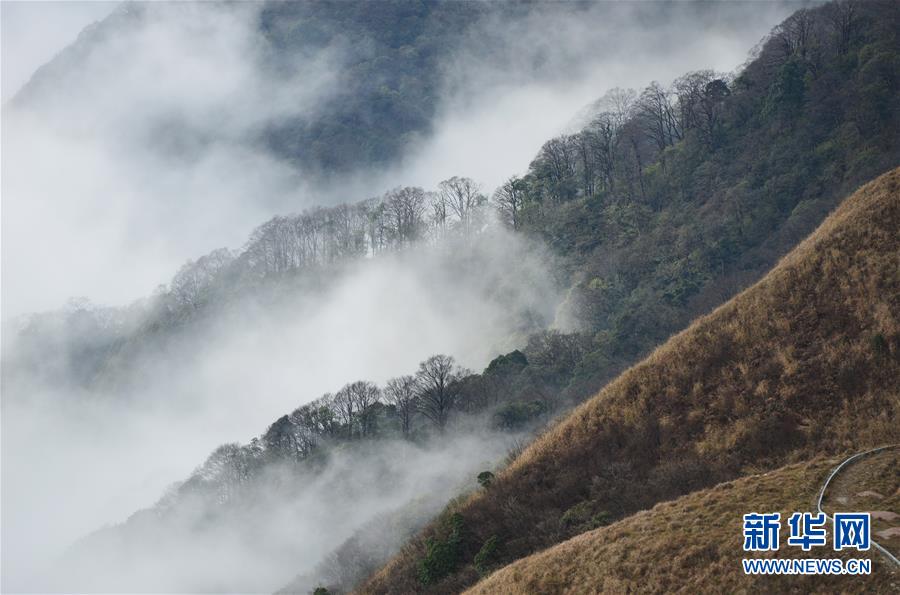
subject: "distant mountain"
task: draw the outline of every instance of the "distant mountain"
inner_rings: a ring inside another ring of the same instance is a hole
[[[254,5],[189,3],[124,3],[107,18],[86,28],[74,43],[41,68],[10,102],[13,107],[45,107],[59,100],[103,102],[127,76],[152,76],[153,63],[147,64],[146,53],[182,50],[189,59],[218,61],[227,84],[231,75],[243,86],[261,86],[257,89],[237,88],[207,109],[219,111],[218,128],[197,128],[179,112],[185,103],[155,114],[144,123],[154,139],[164,139],[166,151],[191,151],[193,147],[243,134],[259,150],[267,150],[308,174],[332,174],[392,164],[417,136],[430,132],[440,90],[441,62],[458,47],[468,28],[492,8],[489,4],[462,2],[412,2],[392,0],[370,4],[324,0],[313,2],[269,2]],[[328,79],[327,88],[313,105],[304,105],[304,94],[322,84],[320,79]],[[276,106],[275,118],[258,119]],[[256,72],[242,81],[244,67]],[[159,22],[165,23],[165,33],[153,28]]]
[[[584,130],[548,140],[524,176],[511,178],[493,197],[478,196],[478,209],[487,210],[486,198],[513,231],[548,245],[557,259],[556,282],[569,292],[555,320],[556,327],[581,334],[584,340],[550,390],[575,403],[581,400],[698,315],[705,313],[760,277],[815,226],[851,189],[900,163],[900,69],[896,57],[900,52],[900,12],[896,3],[875,1],[859,4],[832,3],[814,10],[802,10],[776,28],[736,77],[709,71],[685,73],[667,89],[655,84],[641,92],[616,90],[596,102]],[[80,332],[70,342],[60,341],[59,366],[91,382],[118,368],[146,344],[248,292],[283,300],[289,286],[315,287],[337,265],[432,234],[440,211],[455,226],[460,216],[440,207],[440,194],[407,187],[375,199],[273,219],[259,226],[240,251],[219,250],[184,265],[161,294],[129,310],[94,312],[78,307],[69,323],[35,316],[28,331],[41,337],[57,330],[90,328],[90,344],[81,349]],[[291,47],[272,54],[288,61],[308,43],[326,44],[325,23],[337,19],[349,27],[375,27],[381,19],[363,19],[356,5],[294,2],[266,5],[266,11],[288,11],[264,27],[267,36]],[[22,93],[24,100],[71,71],[102,33],[143,18],[146,5],[129,5],[93,29],[37,76]],[[390,210],[405,200],[424,207],[409,229],[391,229]],[[427,4],[429,18],[448,18],[458,10],[449,6]],[[410,11],[413,3],[376,3],[376,11]],[[383,48],[394,47],[390,27],[382,22]],[[35,358],[45,358],[38,339]]]
[[[754,472],[773,470],[789,462],[900,442],[900,301],[900,169],[896,169],[861,188],[760,282],[673,337],[644,361],[630,369],[528,447],[488,489],[450,507],[359,591],[363,593],[460,592],[477,581],[486,568],[504,565],[583,532],[687,493]],[[590,565],[568,568],[539,564],[513,568],[487,587],[555,579],[540,576],[543,571],[569,573],[591,577]],[[685,570],[684,583],[700,580],[693,573],[707,571],[705,567]],[[591,542],[582,540],[560,555],[578,556],[572,549]],[[595,534],[596,540],[615,533]]]
[[[87,27],[72,44],[38,70],[7,106],[17,108],[87,105],[92,109],[64,113],[89,129],[93,119],[117,112],[128,126],[116,125],[115,132],[136,126],[143,146],[156,146],[160,153],[184,159],[215,143],[246,141],[252,150],[268,153],[310,178],[331,178],[353,172],[380,171],[402,159],[432,132],[443,101],[461,92],[464,100],[487,84],[567,80],[589,61],[571,52],[617,51],[595,40],[582,47],[551,27],[568,19],[601,25],[625,16],[649,28],[673,20],[708,20],[711,24],[735,27],[743,9],[732,7],[727,11],[697,4],[606,5],[601,11],[593,3],[384,0],[376,2],[345,2],[340,0],[268,1],[260,3],[125,2],[103,21]],[[152,89],[161,86],[159,97],[132,96],[133,88]],[[181,54],[165,64],[168,53]]]

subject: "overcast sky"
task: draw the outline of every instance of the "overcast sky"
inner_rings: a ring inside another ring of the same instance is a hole
[[[0,5],[0,44],[2,48],[2,102],[7,101],[25,84],[35,70],[76,39],[78,34],[85,26],[107,16],[118,2],[106,1],[87,2],[77,1],[17,1],[1,0]]]

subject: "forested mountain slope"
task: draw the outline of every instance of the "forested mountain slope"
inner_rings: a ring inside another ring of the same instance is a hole
[[[441,76],[439,63],[455,50],[470,26],[490,10],[489,4],[446,2],[411,2],[391,0],[372,4],[327,1],[309,2],[265,2],[254,7],[223,4],[211,7],[196,2],[156,6],[152,3],[128,2],[117,8],[109,18],[86,29],[73,44],[40,69],[12,101],[12,105],[28,108],[53,103],[62,94],[75,101],[108,91],[94,87],[97,73],[110,70],[124,73],[146,67],[141,61],[142,44],[161,40],[146,39],[148,35],[160,35],[151,28],[160,20],[174,20],[198,38],[215,33],[217,22],[225,20],[230,31],[246,12],[253,22],[248,47],[261,81],[280,79],[283,83],[300,76],[294,99],[297,108],[284,110],[271,122],[259,122],[251,131],[258,149],[267,149],[308,174],[331,174],[393,163],[418,134],[427,134],[433,122]],[[173,112],[150,123],[163,130],[169,150],[208,142],[231,138],[242,98],[239,94],[230,105],[218,106],[226,117],[219,131],[191,129],[189,120]],[[302,109],[303,89],[317,86],[321,71],[304,69],[308,63],[323,59],[339,76],[329,84],[329,101],[312,112]],[[290,99],[275,94],[265,98],[274,104]],[[231,34],[224,41],[231,44],[242,39]],[[235,68],[223,56],[222,69]],[[109,48],[117,49],[116,55],[108,55]],[[232,48],[222,48],[225,57]]]
[[[596,104],[596,116],[583,131],[548,141],[524,177],[511,179],[498,193],[498,203],[510,224],[544,239],[562,258],[572,287],[557,324],[584,332],[592,340],[569,385],[569,394],[581,398],[700,314],[705,313],[763,275],[777,260],[814,229],[840,200],[859,185],[900,164],[900,6],[896,2],[835,2],[810,10],[800,10],[774,29],[735,77],[709,71],[686,73],[667,88],[654,83],[641,92],[614,90]]]
[[[475,180],[457,176],[439,189],[399,188],[378,198],[271,219],[255,230],[241,251],[219,250],[186,264],[162,292],[130,312],[75,311],[70,327],[87,327],[95,339],[83,350],[77,337],[66,356],[88,380],[107,377],[103,369],[123,370],[143,347],[162,340],[201,314],[249,291],[286,296],[297,287],[315,287],[341,264],[440,238],[446,231],[481,230],[490,204],[513,231],[547,244],[552,250],[555,282],[569,291],[554,326],[574,332],[552,362],[554,381],[537,396],[544,401],[578,402],[695,317],[720,304],[763,274],[854,187],[900,163],[900,62],[900,7],[893,1],[831,3],[814,10],[800,10],[771,33],[736,77],[707,71],[687,73],[666,89],[655,83],[640,93],[617,89],[596,103],[590,124],[579,133],[548,140],[524,176],[512,178],[488,198]],[[507,386],[534,386],[531,376],[544,372],[526,365]],[[551,323],[536,314],[522,330]],[[528,404],[536,398],[517,388],[518,400]],[[36,317],[30,331],[41,338],[41,319]]]
[[[242,81],[244,67],[254,72],[245,84],[205,108],[216,113],[211,125],[198,126],[190,114],[197,96],[180,97],[187,109],[141,111],[150,107],[138,97],[128,111],[130,125],[140,121],[147,140],[161,145],[164,150],[190,157],[194,149],[244,136],[257,151],[270,152],[305,175],[332,179],[355,172],[382,170],[397,163],[432,133],[444,101],[460,92],[468,98],[482,86],[498,83],[564,80],[591,58],[574,52],[573,48],[594,52],[605,49],[601,44],[578,46],[578,35],[564,36],[568,18],[605,26],[607,21],[630,16],[646,24],[708,19],[717,25],[735,16],[697,5],[607,6],[598,11],[591,3],[495,2],[423,0],[386,0],[373,3],[332,0],[297,2],[271,0],[258,3],[125,3],[103,21],[86,29],[77,41],[36,72],[32,79],[10,103],[14,108],[48,107],[63,97],[70,103],[117,101],[119,82],[158,65],[142,54],[149,49],[152,53],[181,52],[191,57],[182,64],[186,76],[173,82],[189,89],[203,70],[191,70],[193,60],[213,60],[226,76]],[[162,21],[179,33],[172,37],[153,27]],[[539,25],[542,18],[561,27],[561,31],[547,31]],[[203,90],[214,98],[221,90],[216,83]],[[234,51],[244,52],[240,64],[233,63]],[[490,80],[481,79],[483,67],[492,74]],[[525,45],[520,38],[531,36],[533,41]]]
[[[741,558],[747,556],[742,549],[742,534],[737,520],[749,511],[780,511],[783,519],[798,511],[814,511],[819,489],[840,458],[818,459],[811,462],[789,465],[764,474],[756,474],[691,494],[573,538],[559,545],[521,560],[492,574],[467,592],[475,594],[508,593],[542,594],[620,592],[639,591],[644,593],[699,592],[834,593],[887,593],[895,591],[900,571],[873,549],[867,557],[872,560],[872,574],[863,576],[749,576],[743,573]],[[791,547],[789,555],[783,549],[780,557],[806,558],[828,556],[846,559],[860,556],[852,551],[817,553]],[[882,510],[891,505],[883,502],[876,505]],[[828,542],[833,538],[828,524]],[[780,541],[786,543],[787,529]],[[775,557],[773,552],[758,557]]]
[[[900,356],[900,170],[894,170],[856,191],[825,223],[757,284],[669,340],[644,361],[630,369],[528,447],[489,488],[448,509],[360,590],[366,593],[457,592],[476,581],[488,562],[501,566],[574,535],[686,493],[756,471],[767,470],[822,454],[856,450],[900,440]]]

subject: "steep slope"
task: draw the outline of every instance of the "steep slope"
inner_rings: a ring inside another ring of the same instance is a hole
[[[813,231],[839,202],[862,184],[900,165],[900,5],[896,2],[839,2],[796,11],[761,41],[742,70],[732,74],[698,71],[684,74],[667,87],[654,83],[639,92],[614,90],[600,101],[593,121],[579,133],[548,140],[525,176],[515,182],[518,227],[543,238],[560,256],[571,276],[569,297],[561,309],[560,323],[590,335],[594,341],[566,391],[578,401],[588,396],[676,332],[762,277],[777,261]],[[664,136],[657,128],[661,118],[671,124]]]
[[[661,504],[609,526],[586,533],[545,551],[523,559],[492,574],[468,592],[473,594],[516,593],[548,594],[605,592],[684,593],[724,592],[887,593],[893,591],[900,580],[900,572],[874,550],[864,555],[851,551],[838,553],[820,549],[805,553],[800,548],[790,548],[757,556],[742,552],[741,516],[749,511],[781,512],[783,519],[797,511],[814,511],[820,485],[840,459],[832,458],[787,466],[766,474],[749,476]],[[740,559],[745,557],[818,558],[868,558],[872,560],[872,573],[867,576],[795,576],[765,577],[744,575]],[[788,536],[785,526],[780,543],[785,543]]]
[[[641,363],[627,371],[525,450],[488,490],[473,496],[437,520],[361,590],[367,593],[402,593],[427,587],[430,592],[457,592],[479,578],[473,562],[490,540],[493,562],[502,565],[589,529],[705,486],[825,453],[856,449],[900,438],[900,281],[900,170],[894,170],[861,188],[760,282],[677,335]]]
[[[667,338],[762,276],[779,258],[813,230],[840,199],[862,183],[900,164],[900,61],[900,4],[876,1],[863,4],[835,2],[814,10],[801,10],[775,29],[736,78],[709,70],[684,74],[667,90],[652,84],[615,114],[609,97],[599,101],[595,120],[579,133],[549,140],[521,179],[514,179],[515,231],[549,245],[561,266],[553,267],[558,285],[569,290],[557,321],[559,327],[578,332],[565,356],[556,354],[540,365],[531,362],[504,382],[503,391],[514,408],[526,409],[539,400],[552,411],[583,400]],[[64,369],[79,368],[78,375],[88,380],[105,376],[103,369],[121,371],[140,358],[134,355],[181,332],[193,334],[186,324],[204,310],[214,310],[240,294],[256,292],[284,296],[296,285],[315,286],[318,262],[298,250],[314,235],[337,251],[314,248],[331,267],[334,256],[358,258],[398,240],[385,236],[385,213],[394,197],[389,192],[382,198],[270,219],[255,230],[242,251],[217,250],[186,264],[170,281],[167,291],[147,301],[147,312],[119,312],[105,317],[118,321],[114,330],[104,321],[88,321],[109,338],[93,346],[78,338],[60,348]],[[322,41],[330,18],[347,20],[339,28],[352,29],[359,13],[332,14],[334,5],[294,3],[268,7],[286,12],[267,25],[267,35],[298,52],[304,38]],[[644,103],[657,90],[677,117],[680,140],[661,149],[653,142],[652,114]],[[40,345],[57,331],[33,324],[27,329]],[[503,193],[513,188],[506,184],[493,199],[503,218],[511,216]],[[711,110],[712,128],[703,128],[690,113],[701,108]],[[438,204],[430,200],[420,223],[426,229]],[[45,366],[45,350],[34,349],[36,366]],[[352,233],[318,234],[323,227]],[[798,41],[798,27],[811,33]],[[133,319],[148,319],[137,331]],[[78,318],[89,319],[91,314],[77,309]],[[71,327],[88,326],[83,320],[68,323]],[[421,193],[422,189],[404,188],[402,193]],[[705,87],[720,90],[711,97]],[[840,17],[850,19],[842,30]],[[321,277],[334,277],[330,268]]]

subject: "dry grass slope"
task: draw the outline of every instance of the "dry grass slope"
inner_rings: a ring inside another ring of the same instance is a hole
[[[458,569],[427,589],[432,592],[460,592],[480,578],[471,561],[487,539],[497,535],[496,566],[504,565],[592,528],[571,522],[567,511],[614,521],[667,500],[726,481],[822,455],[862,449],[877,444],[900,441],[900,215],[900,172],[899,168],[862,187],[848,199],[813,234],[780,262],[763,280],[669,340],[644,361],[630,369],[524,451],[490,488],[452,506],[465,522]],[[425,550],[425,538],[443,534],[439,518],[361,589],[365,593],[405,593],[423,591],[416,572]]]
[[[776,553],[745,555],[742,551],[741,515],[751,511],[781,512],[783,520],[795,511],[814,511],[820,485],[839,459],[833,458],[784,467],[774,472],[729,482],[659,505],[607,527],[584,534],[497,571],[468,591],[473,595],[501,593],[557,594],[572,593],[711,593],[890,593],[900,588],[900,573],[874,550],[865,554],[844,551],[838,554],[827,548],[804,553],[801,548],[783,547]],[[762,577],[744,575],[740,560],[744,557],[812,558],[816,557],[867,558],[872,560],[872,574],[868,576],[802,576]],[[786,543],[788,532],[785,522],[780,537],[782,545]]]

